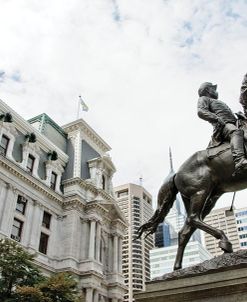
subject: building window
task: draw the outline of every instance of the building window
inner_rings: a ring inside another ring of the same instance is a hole
[[[106,188],[106,180],[104,175],[102,175],[102,189],[105,190]]]
[[[128,190],[129,189],[117,192],[117,197],[120,198],[118,197],[128,196]]]
[[[0,144],[0,154],[4,156],[6,156],[8,146],[9,142],[9,138],[7,136],[3,135],[2,136]]]
[[[11,238],[19,242],[20,242],[21,238],[21,235],[23,226],[23,222],[15,218],[14,217],[14,221],[11,234]]]
[[[25,213],[26,205],[27,201],[28,200],[23,197],[24,196],[18,195],[16,207],[16,211],[17,211],[24,215]]]
[[[57,175],[55,172],[52,172],[51,175],[51,180],[50,185],[51,189],[55,190],[56,187]]]
[[[28,173],[32,174],[34,164],[35,158],[30,154],[29,154],[27,162],[27,167],[26,165],[27,171]]]
[[[51,214],[47,213],[49,212],[44,211],[42,223],[42,226],[48,229],[50,228],[51,216]]]
[[[47,252],[48,243],[49,237],[47,234],[43,233],[41,233],[39,247],[39,252],[44,253],[42,254],[46,254]]]

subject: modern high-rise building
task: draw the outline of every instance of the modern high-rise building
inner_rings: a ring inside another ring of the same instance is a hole
[[[172,245],[164,247],[152,249],[150,252],[151,274],[151,279],[161,276],[172,271],[174,265],[175,259],[177,252],[177,245]],[[200,242],[196,241],[189,241],[185,249],[183,260],[183,268],[195,265],[204,261],[212,258],[212,255],[204,248]]]
[[[230,211],[229,208],[221,208],[212,211],[206,218],[204,221],[211,225],[224,231],[230,241],[233,245],[233,250],[236,251],[240,249],[247,249],[247,208],[235,209],[234,207],[233,211]],[[218,240],[211,236],[205,233],[205,241],[207,249],[214,255],[218,255],[222,253],[222,250],[218,246]]]
[[[164,222],[159,224],[155,233],[155,247],[165,247],[175,245],[177,244],[178,238],[177,232],[174,230],[173,226],[168,223]]]
[[[235,215],[237,224],[237,228],[239,240],[241,250],[242,249],[247,249],[247,208],[245,207],[246,208],[236,209],[235,211]]]
[[[178,232],[179,228],[178,225],[182,220],[182,214],[176,211],[176,202],[174,205],[175,209],[171,209],[172,213],[172,220],[169,219],[168,223],[166,218],[164,223],[159,225],[155,234],[155,248],[150,251],[151,275],[152,279],[163,275],[164,274],[172,271],[175,260],[176,255],[178,246]],[[212,258],[212,256],[205,248],[201,243],[201,238],[199,229],[192,236],[186,247],[183,259],[183,267],[191,266]],[[181,217],[175,217],[174,213]]]
[[[215,228],[222,230],[226,235],[232,244],[233,250],[234,251],[236,251],[240,249],[239,235],[238,236],[237,224],[235,214],[235,210],[231,211],[227,208],[226,207],[224,208],[216,209],[211,212],[204,220],[204,222],[214,227]],[[222,254],[222,251],[220,247],[219,249],[218,243],[219,245],[219,240],[207,233],[205,233],[205,244],[207,249],[213,256],[217,256]]]
[[[35,263],[47,274],[64,271],[72,272],[78,281],[81,292],[85,294],[86,302],[122,302],[126,291],[122,271],[122,240],[128,223],[113,197],[112,179],[115,169],[114,165],[108,153],[111,148],[82,118],[60,127],[44,113],[28,121],[24,119],[2,101],[0,101],[0,238],[12,238],[29,251],[36,254]]]
[[[136,237],[138,228],[150,219],[153,214],[152,201],[152,197],[141,185],[129,184],[119,186],[114,189],[115,193],[115,197],[120,208],[124,214],[129,224],[127,231],[124,237],[122,254],[123,268],[123,272],[126,286],[128,287],[128,292],[125,297],[124,301],[130,302],[134,301],[133,294],[134,291],[141,291],[145,290],[145,282],[150,281],[150,265],[149,252],[153,247],[153,236],[151,236],[133,241]]]

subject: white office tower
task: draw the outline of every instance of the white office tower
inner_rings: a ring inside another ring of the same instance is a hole
[[[172,245],[174,246],[169,246],[165,247],[157,248],[150,251],[151,276],[151,279],[161,276],[172,271],[173,269],[175,259],[177,251],[177,245]],[[195,265],[204,261],[212,258],[212,255],[204,248],[200,242],[196,241],[190,241],[187,245],[184,253],[183,262],[183,268]]]
[[[238,236],[241,250],[242,249],[247,249],[247,208],[243,208],[235,210],[235,217],[236,217]]]
[[[141,291],[145,290],[145,282],[150,281],[150,265],[149,252],[153,247],[153,235],[146,238],[143,237],[133,242],[133,240],[136,236],[136,232],[141,225],[149,220],[153,214],[152,201],[151,195],[141,186],[133,184],[120,185],[114,189],[115,193],[115,197],[119,206],[129,223],[128,229],[124,238],[123,242],[122,261],[123,265],[122,267],[125,280],[125,284],[128,288],[128,292],[125,297],[124,301],[133,302],[133,291]]]

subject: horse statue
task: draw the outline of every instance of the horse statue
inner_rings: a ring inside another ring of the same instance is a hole
[[[226,192],[235,192],[247,188],[247,169],[240,170],[238,173],[234,173],[235,166],[229,141],[217,146],[212,148],[214,155],[209,156],[209,149],[196,152],[190,158],[185,161],[176,173],[172,171],[167,177],[160,189],[158,195],[157,208],[150,220],[139,228],[137,238],[140,238],[145,231],[147,236],[155,232],[159,224],[163,222],[166,216],[173,205],[178,192],[180,193],[184,204],[187,215],[185,223],[178,235],[178,248],[174,266],[174,270],[182,269],[182,261],[185,248],[195,230],[198,229],[205,231],[219,240],[219,246],[225,253],[232,253],[232,245],[223,231],[215,228],[203,222],[204,218],[208,215],[215,205],[218,199]],[[247,120],[243,114],[239,114],[238,127],[244,131],[245,148],[247,148]],[[247,104],[247,88],[245,91],[245,104]],[[243,100],[243,95],[242,93],[240,99]],[[246,80],[245,84],[247,84],[247,76]]]

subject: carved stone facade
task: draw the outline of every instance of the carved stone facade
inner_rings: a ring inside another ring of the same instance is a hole
[[[10,113],[14,119],[12,123],[0,121],[0,140],[1,144],[0,167],[0,237],[9,237],[17,241],[28,250],[37,254],[36,262],[46,274],[63,271],[71,271],[77,279],[87,302],[122,302],[126,290],[122,274],[122,241],[127,223],[112,194],[112,176],[115,172],[115,168],[107,152],[111,149],[82,119],[61,128],[49,119],[49,127],[44,124],[44,116],[42,115],[27,122],[0,100],[0,113]],[[26,141],[25,136],[29,133],[34,133],[37,139],[35,142]],[[54,150],[58,156],[52,160],[47,154]],[[45,115],[46,121],[50,118]]]

